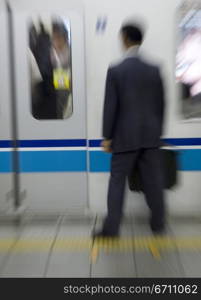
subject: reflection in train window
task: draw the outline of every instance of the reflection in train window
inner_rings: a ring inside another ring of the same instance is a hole
[[[185,0],[182,4],[179,9],[179,16],[180,20],[179,25],[179,40],[177,53],[176,60],[176,74],[177,82],[179,83],[181,92],[181,96],[180,98],[182,110],[182,115],[184,119],[201,118],[201,5],[200,1],[195,0],[189,1]]]
[[[49,19],[45,18],[37,18],[36,20],[32,20],[29,24],[29,58],[31,85],[31,100],[32,114],[35,118],[40,120],[47,119],[64,119],[68,118],[72,115],[73,109],[72,84],[71,44],[70,23],[66,20],[58,17]]]

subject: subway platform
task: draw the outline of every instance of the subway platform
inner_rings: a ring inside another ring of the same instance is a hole
[[[123,222],[121,229],[121,235],[119,239],[91,240],[91,234],[92,230],[99,227],[102,221],[101,217],[97,216],[93,218],[69,218],[69,216],[59,216],[48,218],[41,218],[37,216],[26,216],[19,220],[10,221],[4,219],[0,219],[0,277],[35,277],[39,278],[48,277],[77,278],[118,277],[122,278],[151,277],[163,278],[168,277],[201,277],[201,221],[197,220],[169,220],[166,235],[159,237],[153,237],[146,221],[130,217]]]

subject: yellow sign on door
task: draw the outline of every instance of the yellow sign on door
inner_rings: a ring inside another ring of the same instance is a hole
[[[55,89],[64,90],[69,90],[70,88],[70,79],[69,75],[67,71],[61,68],[56,68],[58,69],[54,69],[53,74],[53,82]]]

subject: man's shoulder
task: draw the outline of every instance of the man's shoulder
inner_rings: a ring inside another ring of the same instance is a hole
[[[120,63],[111,63],[109,66],[107,71],[108,75],[113,76],[111,77],[116,77],[115,73],[116,74],[117,74],[119,70]]]
[[[109,68],[109,69],[111,72],[114,71],[120,67],[122,63],[122,59],[121,59],[114,61],[110,63]]]
[[[110,66],[111,69],[115,69],[120,68],[123,66],[130,65],[131,63],[135,64],[135,63],[140,65],[140,64],[145,66],[154,70],[159,70],[159,65],[153,63],[148,60],[142,56],[132,56],[134,57],[130,57],[122,59],[116,61],[111,63]]]
[[[137,68],[143,72],[150,74],[153,74],[150,76],[158,76],[160,73],[160,66],[156,64],[151,62],[145,58],[140,56],[136,57],[133,57],[127,58],[111,63],[109,67],[109,72],[112,74],[117,74],[126,71],[126,72],[131,70],[131,68]]]
[[[119,72],[121,73],[122,71],[127,69],[130,64],[130,62],[126,59],[122,59],[115,62],[112,62],[109,67],[109,71],[113,74],[119,73]],[[130,59],[133,61],[136,61],[137,59],[138,58],[134,57]]]
[[[159,70],[159,66],[156,64],[143,57],[139,57],[141,58],[139,60],[141,64],[147,68],[151,69],[149,70],[157,71]]]
[[[157,61],[153,61],[153,59],[151,59],[148,55],[147,57],[146,53],[143,53],[142,57],[141,55],[140,58],[141,62],[148,68],[154,72],[160,72],[161,66],[162,63],[159,61],[155,62]]]

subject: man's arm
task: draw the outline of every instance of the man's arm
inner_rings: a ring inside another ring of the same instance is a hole
[[[165,107],[165,99],[164,86],[162,78],[160,74],[160,70],[158,70],[159,83],[158,84],[158,106],[159,116],[161,127],[161,136],[163,132],[164,115]]]
[[[109,68],[107,73],[105,91],[104,107],[103,114],[103,136],[105,140],[111,140],[113,137],[113,132],[116,120],[117,112],[118,98],[116,84],[113,72],[113,69]]]

